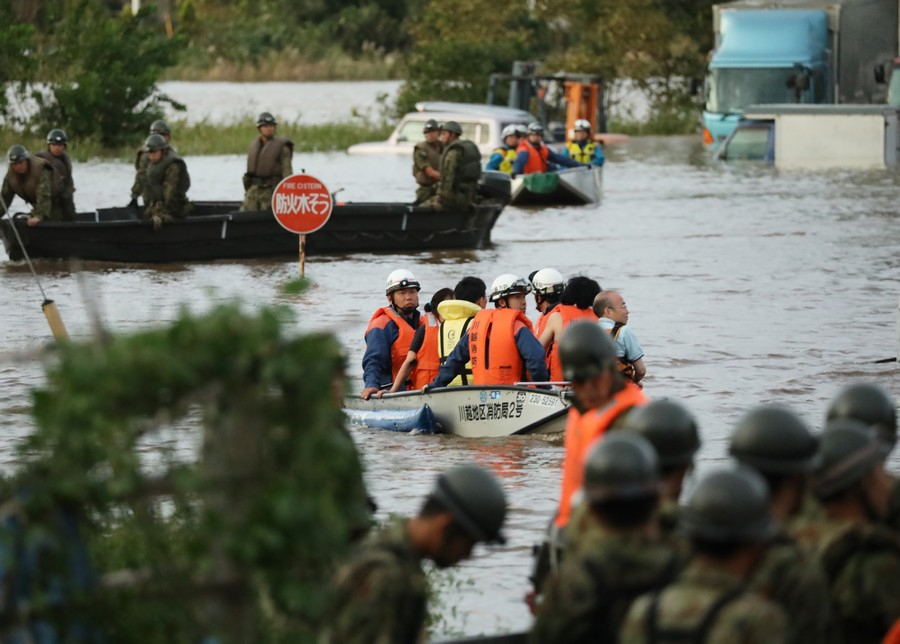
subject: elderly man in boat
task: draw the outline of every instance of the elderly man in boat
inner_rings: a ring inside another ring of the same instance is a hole
[[[520,142],[512,169],[512,177],[523,174],[544,173],[550,169],[550,162],[559,166],[574,168],[583,167],[588,165],[557,153],[543,142],[544,128],[538,123],[533,123],[528,126],[528,131],[526,139]]]

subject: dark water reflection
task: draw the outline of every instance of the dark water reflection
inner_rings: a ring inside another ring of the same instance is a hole
[[[507,209],[497,224],[492,248],[473,252],[432,252],[403,255],[375,253],[312,259],[306,268],[315,285],[301,296],[280,296],[280,286],[297,275],[296,262],[224,262],[160,266],[83,265],[81,286],[66,262],[40,262],[43,286],[56,301],[73,336],[90,335],[87,299],[95,302],[110,330],[129,331],[170,320],[182,305],[198,311],[238,296],[250,307],[280,301],[297,309],[299,329],[333,329],[347,347],[354,389],[359,387],[362,335],[370,313],[383,302],[384,277],[397,266],[411,268],[424,285],[423,298],[469,273],[490,282],[497,274],[555,267],[565,275],[584,273],[625,294],[632,324],[646,351],[648,394],[681,398],[697,415],[704,440],[701,467],[724,459],[729,428],[746,408],[775,400],[789,405],[818,428],[829,398],[845,383],[862,378],[878,381],[900,398],[897,364],[874,364],[875,360],[896,355],[900,228],[897,175],[886,173],[781,173],[763,167],[710,165],[695,138],[644,138],[608,152],[603,201],[598,208]],[[540,439],[477,441],[428,436],[401,436],[356,428],[354,433],[367,465],[367,481],[384,514],[415,512],[436,472],[453,463],[472,459],[490,466],[503,480],[510,494],[509,545],[489,552],[485,548],[447,580],[442,594],[445,610],[437,632],[475,633],[527,626],[528,616],[521,599],[526,589],[530,547],[551,514],[558,494],[561,447]],[[408,159],[351,157],[341,154],[315,154],[294,163],[323,179],[346,200],[404,200],[413,194]],[[7,352],[46,343],[50,335],[40,311],[40,294],[22,265],[0,264],[0,343]],[[35,362],[0,363],[0,456],[9,467],[13,443],[29,429],[30,389],[42,383],[42,370]],[[75,167],[80,208],[125,204],[132,173],[126,164],[92,163]],[[239,157],[188,157],[195,199],[239,199],[242,161]],[[171,438],[190,451],[191,440]]]

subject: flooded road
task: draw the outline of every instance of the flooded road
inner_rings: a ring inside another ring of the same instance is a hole
[[[422,299],[470,274],[490,282],[502,272],[521,274],[549,266],[566,275],[585,274],[623,293],[631,313],[630,323],[646,351],[646,390],[650,396],[682,399],[698,418],[703,439],[701,468],[724,459],[729,431],[740,414],[755,404],[778,401],[790,405],[818,429],[828,401],[846,382],[873,379],[900,398],[900,376],[895,363],[875,364],[876,360],[897,355],[897,310],[900,293],[900,177],[886,172],[811,175],[707,163],[697,138],[634,138],[629,144],[607,151],[603,201],[597,208],[506,209],[494,230],[494,246],[481,251],[315,257],[306,266],[314,287],[301,296],[280,296],[280,287],[299,273],[296,261],[224,262],[159,266],[84,265],[78,277],[66,262],[39,262],[43,288],[55,299],[72,336],[89,337],[88,301],[95,301],[109,330],[125,332],[169,321],[183,305],[198,311],[238,296],[249,307],[283,301],[296,309],[300,329],[334,329],[347,349],[354,392],[361,387],[362,336],[371,311],[383,304],[384,277],[395,268],[410,268],[423,284]],[[367,467],[366,479],[383,515],[415,512],[438,470],[468,459],[485,464],[501,477],[511,499],[507,547],[477,550],[475,558],[445,577],[439,593],[443,610],[435,634],[473,634],[528,627],[529,617],[521,599],[526,591],[530,549],[552,513],[559,491],[561,446],[538,439],[468,440],[437,436],[407,436],[355,428],[354,435]],[[358,157],[335,153],[297,156],[294,165],[318,176],[347,201],[410,200],[415,189],[406,157]],[[49,331],[40,310],[41,296],[25,266],[0,260],[0,345],[4,351],[27,348],[49,340]],[[0,461],[9,468],[14,442],[30,429],[29,389],[43,382],[41,365],[0,363]],[[133,174],[126,163],[77,164],[74,171],[78,209],[126,204]],[[194,199],[240,199],[241,157],[193,157],[185,149]],[[900,458],[893,456],[891,468],[900,471]]]

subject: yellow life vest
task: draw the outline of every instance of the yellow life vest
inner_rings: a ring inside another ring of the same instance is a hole
[[[569,157],[579,162],[586,164],[590,164],[594,158],[596,146],[595,142],[587,142],[583,149],[576,141],[572,141],[567,144],[567,148]]]
[[[475,314],[481,311],[481,307],[473,303],[462,300],[446,300],[438,304],[437,311],[443,321],[440,326],[439,349],[440,362],[443,364],[462,336],[466,333],[468,326]],[[447,386],[472,385],[472,380],[471,362],[465,364],[465,372],[461,375],[457,375]]]
[[[493,150],[492,154],[500,154],[503,159],[499,165],[498,170],[512,175],[513,164],[517,156],[517,152],[515,148],[508,148],[501,146]]]

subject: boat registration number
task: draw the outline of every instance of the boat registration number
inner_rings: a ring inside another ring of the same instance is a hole
[[[558,403],[558,398],[534,393],[530,393],[528,399],[528,403],[538,405],[555,407]]]

